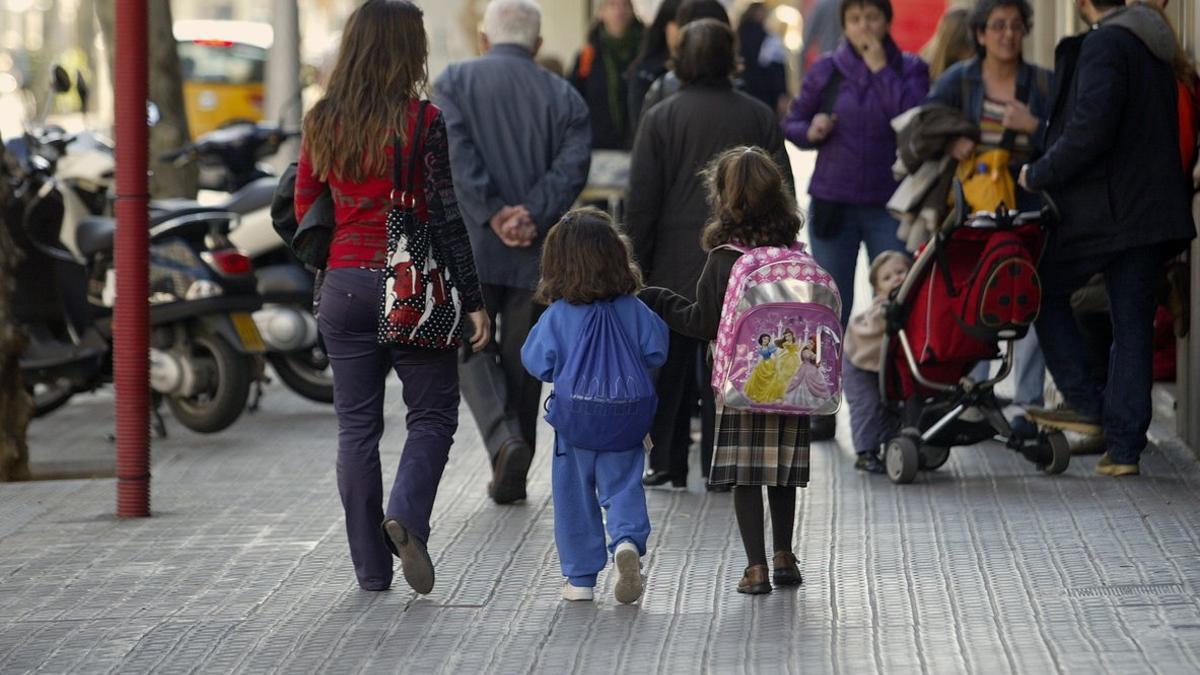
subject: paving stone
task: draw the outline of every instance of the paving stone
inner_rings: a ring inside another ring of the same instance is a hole
[[[1148,450],[1138,479],[1117,481],[1093,475],[1094,458],[1076,458],[1065,476],[1045,477],[1011,452],[990,444],[955,451],[945,467],[903,488],[853,470],[848,450],[830,442],[814,446],[811,487],[801,492],[795,539],[806,585],[760,597],[739,596],[734,590],[745,564],[729,494],[705,493],[695,470],[690,491],[648,491],[653,531],[644,567],[648,591],[636,607],[615,604],[610,571],[600,574],[595,604],[562,603],[549,482],[549,432],[544,426],[525,504],[498,508],[486,498],[487,463],[466,407],[435,509],[430,549],[439,575],[433,594],[418,597],[401,583],[383,594],[358,590],[348,556],[334,467],[336,421],[331,412],[271,385],[262,408],[219,436],[192,435],[168,420],[171,436],[154,444],[153,519],[123,521],[114,518],[114,480],[0,484],[0,672],[168,673],[183,672],[461,673],[590,672],[948,673],[979,672],[1179,673],[1200,671],[1200,468],[1187,450],[1169,442]],[[111,396],[82,397],[31,430],[32,452],[64,457],[111,426]],[[382,441],[384,470],[394,470],[404,440],[398,386],[387,397],[389,428]]]

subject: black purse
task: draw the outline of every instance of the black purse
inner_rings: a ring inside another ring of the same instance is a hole
[[[423,156],[424,121],[428,103],[422,100],[410,136],[410,151],[406,175],[402,175],[403,148],[398,138],[394,142],[394,157],[392,207],[387,219],[387,264],[382,279],[378,340],[383,344],[438,350],[454,349],[460,346],[463,315],[460,293],[455,286],[431,233],[429,222],[422,222],[416,211],[415,180],[419,157]]]
[[[299,261],[313,270],[323,270],[326,266],[335,223],[334,206],[329,187],[325,186],[320,195],[314,202],[302,222],[297,222],[294,207],[294,200],[297,165],[294,161],[282,173],[272,200],[270,211],[273,228]]]

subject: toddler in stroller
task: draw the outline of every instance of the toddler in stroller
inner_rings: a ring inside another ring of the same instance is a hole
[[[960,186],[954,218],[921,251],[889,308],[879,373],[880,394],[899,409],[902,432],[885,445],[884,464],[893,483],[910,483],[919,469],[936,470],[948,460],[950,448],[997,439],[1048,473],[1057,475],[1067,468],[1071,455],[1066,438],[1060,432],[1042,433],[1029,440],[1015,435],[993,388],[1011,372],[1014,342],[1026,334],[1040,311],[1041,294],[1036,267],[1044,247],[1047,225],[1057,216],[1052,201],[1039,212],[1014,213],[1000,206],[995,213],[980,211],[967,215]],[[1001,358],[1000,371],[991,378],[976,382],[968,374],[979,361]]]

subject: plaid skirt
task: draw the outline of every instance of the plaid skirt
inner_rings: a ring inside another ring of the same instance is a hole
[[[718,408],[716,412],[716,439],[709,482],[713,484],[806,487],[809,480],[810,419],[806,416],[789,416],[753,413],[739,410]]]

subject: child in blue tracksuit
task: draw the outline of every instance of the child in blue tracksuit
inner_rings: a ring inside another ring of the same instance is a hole
[[[635,296],[641,285],[641,276],[630,255],[630,245],[607,214],[596,209],[579,209],[566,214],[546,237],[542,255],[542,275],[537,294],[538,301],[551,304],[532,329],[522,349],[522,362],[531,374],[544,382],[554,382],[573,350],[579,347],[581,331],[595,301],[612,301],[623,330],[640,354],[646,370],[658,368],[666,359],[668,340],[667,325]],[[639,558],[645,554],[650,527],[641,477],[644,464],[644,449],[640,444],[626,450],[597,452],[572,447],[556,436],[552,474],[555,538],[565,582],[561,595],[567,600],[592,600],[597,577],[612,551],[616,569],[614,595],[620,603],[633,603],[641,596],[643,583]],[[610,546],[607,548],[601,507],[606,511]]]

